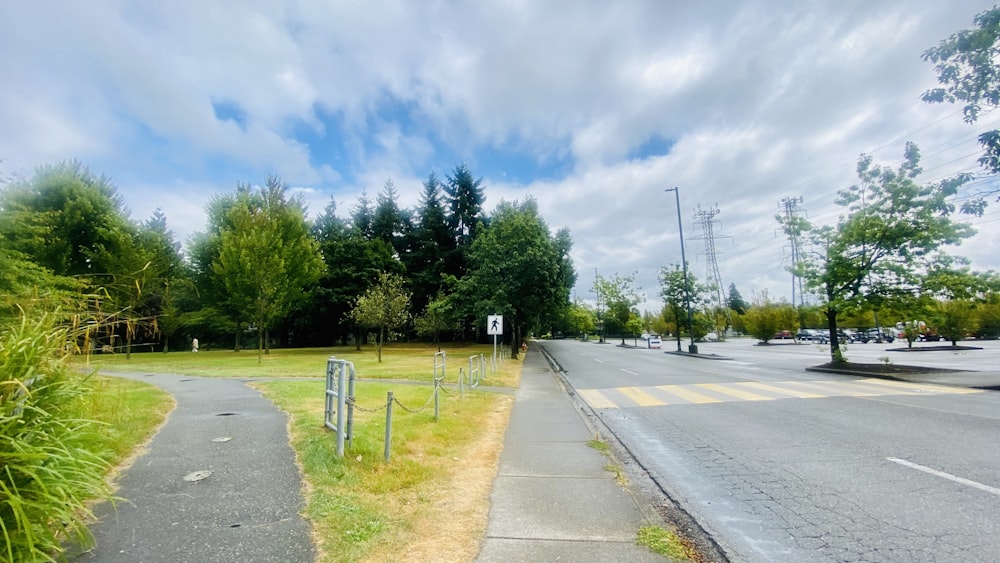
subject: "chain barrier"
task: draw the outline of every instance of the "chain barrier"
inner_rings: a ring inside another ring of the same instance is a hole
[[[343,457],[345,440],[350,445],[353,425],[353,414],[355,409],[367,413],[386,412],[385,449],[384,459],[387,463],[390,458],[390,448],[393,404],[397,405],[407,413],[418,414],[427,410],[433,402],[435,422],[439,419],[439,394],[453,395],[453,391],[444,385],[446,360],[445,352],[439,352],[434,355],[433,378],[434,390],[425,403],[416,409],[408,407],[395,397],[392,391],[388,391],[386,402],[378,407],[363,407],[357,403],[354,391],[355,379],[355,371],[353,363],[345,360],[339,360],[332,356],[328,359],[325,419],[325,426],[337,432],[337,457]],[[478,387],[480,378],[485,379],[486,361],[484,354],[469,356],[469,371],[468,380],[471,387]],[[464,398],[463,384],[467,377],[463,372],[463,368],[459,368],[458,385],[460,398]]]

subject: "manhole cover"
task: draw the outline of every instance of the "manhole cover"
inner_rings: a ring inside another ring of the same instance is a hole
[[[217,437],[211,440],[214,442],[219,443],[227,442],[233,439],[232,438],[232,437],[225,436],[223,437]]]
[[[212,475],[212,471],[206,470],[192,472],[184,476],[183,479],[188,482],[197,482],[205,479]]]

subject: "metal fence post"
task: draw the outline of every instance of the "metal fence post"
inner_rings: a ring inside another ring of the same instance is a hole
[[[387,404],[385,437],[384,454],[384,461],[389,463],[390,457],[391,429],[392,423],[392,415],[394,396],[392,391],[387,391]]]

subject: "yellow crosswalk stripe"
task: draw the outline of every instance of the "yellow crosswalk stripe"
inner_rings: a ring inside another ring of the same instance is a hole
[[[719,399],[714,398],[697,392],[678,385],[664,385],[653,387],[656,389],[678,397],[690,403],[702,404],[717,403],[724,402]]]
[[[774,398],[727,386],[709,383],[697,384],[698,387],[709,390],[713,392],[743,400],[751,401],[774,400]]]
[[[821,395],[767,384],[760,382],[749,381],[745,382],[739,382],[735,384],[745,387],[749,387],[777,394],[799,398],[824,398],[826,395]]]
[[[648,393],[637,387],[621,387],[616,390],[633,401],[640,406],[660,406],[668,404],[664,401]]]
[[[982,392],[981,390],[972,388],[945,386],[947,385],[918,383],[872,378],[868,378],[861,381],[867,384],[882,385],[884,386],[909,388],[923,392],[957,394],[965,394]]]
[[[945,394],[979,393],[983,390],[871,378],[855,380],[826,380],[770,382],[746,381],[727,383],[707,383],[668,385],[645,387],[632,386],[607,389],[580,389],[576,391],[592,408],[617,409],[621,408],[692,404],[707,404],[734,401],[767,401],[792,397],[804,399],[839,397],[871,397],[892,395]],[[624,403],[619,405],[616,400]]]
[[[600,391],[592,389],[583,389],[576,392],[593,408],[619,408],[617,404],[611,401],[606,397]]]

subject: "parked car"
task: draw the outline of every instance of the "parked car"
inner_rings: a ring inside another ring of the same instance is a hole
[[[810,341],[814,339],[818,332],[810,329],[800,329],[796,335],[796,339],[802,341]]]
[[[793,336],[791,332],[787,330],[782,330],[775,333],[772,339],[793,339]]]
[[[891,343],[895,340],[892,332],[882,331],[878,329],[870,329],[857,334],[858,341],[865,343],[871,342],[878,343]]]
[[[927,330],[920,333],[917,340],[926,342],[937,341],[942,341],[946,339],[944,337],[936,333],[932,330]]]

